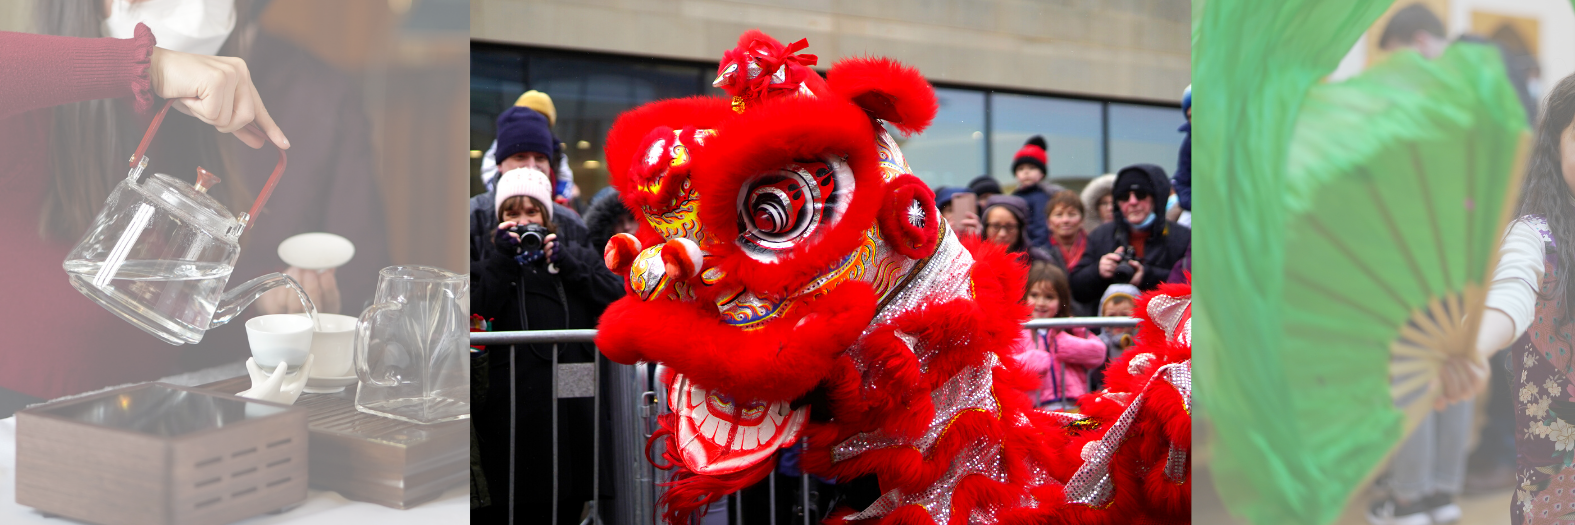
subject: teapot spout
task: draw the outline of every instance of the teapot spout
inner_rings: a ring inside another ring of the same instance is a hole
[[[220,326],[232,320],[263,294],[279,286],[289,286],[295,291],[305,310],[312,319],[316,320],[316,309],[310,298],[298,282],[291,277],[282,273],[275,272],[257,277],[227,291],[219,300],[210,328]]]

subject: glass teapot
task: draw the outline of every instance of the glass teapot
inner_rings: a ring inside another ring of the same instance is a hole
[[[205,192],[219,179],[200,167],[195,187],[163,173],[140,177],[149,160],[144,154],[172,102],[168,100],[154,118],[132,158],[129,176],[118,184],[83,237],[71,251],[63,265],[74,288],[119,317],[173,345],[199,343],[206,330],[230,321],[264,292],[286,284],[296,289],[308,313],[316,311],[296,281],[281,273],[263,275],[227,292],[223,292],[240,252],[239,238],[269,197],[287,163],[285,152],[279,149],[279,162],[249,212],[235,216]]]
[[[422,266],[391,266],[381,270],[375,296],[376,303],[365,310],[359,318],[354,346],[355,370],[360,381],[356,397],[356,408],[363,412],[420,424],[428,424],[470,417],[469,277],[438,268]]]

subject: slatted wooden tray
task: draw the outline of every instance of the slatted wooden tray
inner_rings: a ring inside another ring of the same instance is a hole
[[[427,425],[420,425],[360,412],[353,406],[356,387],[352,385],[338,394],[303,394],[293,406],[306,408],[309,433],[310,483],[311,488],[335,491],[347,498],[402,509],[413,507],[436,498],[449,488],[468,481],[469,475],[469,420],[463,420]],[[225,393],[237,393],[250,387],[249,377],[238,377],[197,387]]]
[[[16,502],[46,513],[104,525],[219,525],[297,505],[307,498],[307,447],[306,412],[296,408],[248,400],[221,393],[159,383],[144,383],[25,409],[17,413]]]

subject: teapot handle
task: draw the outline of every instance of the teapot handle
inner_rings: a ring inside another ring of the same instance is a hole
[[[139,178],[148,161],[145,153],[152,140],[175,99],[167,99],[155,115],[129,162],[131,171],[128,176],[135,182]],[[247,230],[251,227],[252,219],[256,217],[270,196],[287,164],[287,156],[284,150],[279,148],[275,145],[279,155],[279,160],[249,212],[239,220]],[[264,140],[271,143],[266,134],[254,123],[249,123],[246,127],[263,136]]]
[[[400,310],[402,305],[398,302],[387,302],[372,305],[363,311],[356,325],[353,356],[355,372],[360,382],[379,387],[390,387],[397,386],[397,381],[385,382],[379,381],[373,376],[368,353],[375,321],[379,314],[386,310],[396,312]]]

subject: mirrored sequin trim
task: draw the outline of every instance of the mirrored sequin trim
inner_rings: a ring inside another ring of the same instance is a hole
[[[891,436],[880,430],[861,433],[849,438],[833,447],[832,458],[834,462],[841,462],[872,450],[896,446],[911,446],[926,456],[941,436],[962,413],[972,410],[979,410],[994,415],[999,415],[999,407],[992,390],[993,368],[1000,363],[995,354],[987,353],[986,363],[965,368],[931,393],[932,402],[936,412],[925,434],[912,442],[896,436]]]
[[[1067,501],[1091,506],[1101,506],[1109,502],[1114,490],[1110,480],[1109,466],[1114,454],[1125,439],[1128,430],[1137,417],[1146,396],[1141,394],[1134,398],[1100,441],[1100,445],[1091,456],[1077,471],[1066,484],[1065,491]],[[1190,362],[1169,364],[1162,367],[1153,377],[1167,377],[1176,368],[1188,367]],[[1147,382],[1139,392],[1147,392]],[[1186,383],[1190,386],[1190,378],[1188,374]],[[1154,381],[1152,376],[1148,382]]]
[[[1165,330],[1167,340],[1174,340],[1176,332],[1190,303],[1190,296],[1177,296],[1157,295],[1150,299],[1147,308],[1151,320]]]
[[[1173,386],[1181,397],[1184,409],[1190,411],[1190,359],[1172,366],[1162,377],[1165,381]]]
[[[961,298],[971,298],[970,283],[974,260],[970,254],[953,235],[944,235],[935,252],[931,257],[929,266],[902,290],[898,290],[888,303],[876,316],[866,334],[900,315],[916,309],[922,302],[937,304]]]
[[[885,516],[901,506],[920,505],[937,524],[949,523],[952,512],[952,496],[959,482],[966,476],[976,474],[984,475],[997,482],[1006,483],[1008,479],[1000,459],[1001,445],[988,437],[981,437],[957,455],[947,473],[921,493],[910,495],[903,494],[900,489],[894,489],[884,494],[863,511],[843,518],[848,522]]]
[[[1181,483],[1185,482],[1186,470],[1189,464],[1187,450],[1178,447],[1173,443],[1169,449],[1165,471],[1165,475],[1167,479],[1175,483]]]

